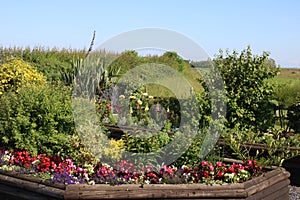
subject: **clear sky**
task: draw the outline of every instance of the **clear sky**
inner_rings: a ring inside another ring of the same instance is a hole
[[[7,0],[0,3],[0,45],[5,47],[16,46],[24,47],[31,46],[75,48],[88,48],[94,30],[96,30],[95,47],[111,37],[126,31],[148,27],[163,28],[176,31],[189,37],[203,47],[212,58],[221,49],[225,49],[241,51],[250,45],[255,54],[260,54],[264,51],[270,52],[273,59],[283,67],[292,66],[300,66],[300,1],[296,0],[217,0],[145,0],[72,0],[35,1],[31,0]]]

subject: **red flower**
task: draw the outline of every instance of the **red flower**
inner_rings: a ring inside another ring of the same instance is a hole
[[[216,162],[216,166],[219,167],[221,167],[222,166],[222,162]]]
[[[219,171],[217,174],[217,178],[221,179],[222,177],[223,179],[224,173],[220,171]]]
[[[206,170],[205,172],[204,170],[203,176],[206,178],[210,177],[209,176],[209,172]]]

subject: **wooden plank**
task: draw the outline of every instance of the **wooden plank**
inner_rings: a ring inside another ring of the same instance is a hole
[[[17,187],[13,187],[1,184],[0,185],[0,192],[1,196],[0,198],[1,200],[5,199],[10,200],[53,200],[57,200],[57,198],[46,196],[32,192],[24,190],[21,189]],[[61,197],[60,199],[62,199]]]
[[[44,194],[43,195],[52,197],[57,198],[62,198],[65,191],[57,188],[46,186],[42,184],[20,179],[13,177],[7,176],[0,174],[0,180],[1,184],[12,187],[18,188],[22,190],[25,190],[40,194]]]
[[[286,192],[286,190],[288,194],[289,187],[288,189],[289,181],[288,179],[281,181],[264,189],[250,195],[249,196],[247,199],[249,200],[262,199],[269,198],[269,199],[274,199],[274,197],[279,196],[280,196]],[[272,195],[275,193],[276,193],[276,195]],[[268,197],[270,196],[270,198]]]
[[[211,185],[201,184],[155,184],[143,185],[141,188],[141,185],[131,184],[117,185],[113,186],[107,185],[98,184],[94,185],[81,185],[83,184],[69,185],[67,186],[66,191],[97,191],[101,190],[110,191],[118,191],[139,190],[144,190],[142,191],[151,190],[151,191],[158,190],[170,190],[174,189],[174,190],[178,189],[191,190],[211,190],[211,188],[215,189],[216,190],[226,190],[243,189],[245,188],[244,183],[237,183],[233,184],[221,184],[223,185],[215,184]]]
[[[66,199],[125,199],[155,198],[233,198],[231,197],[243,198],[247,197],[247,193],[243,189],[238,190],[205,190],[207,191],[199,190],[190,191],[184,190],[161,190],[153,191],[147,190],[149,191],[138,190],[120,191],[116,192],[112,191],[96,191],[90,192],[86,191],[77,193],[70,193],[69,194],[67,190],[64,197]]]
[[[283,198],[279,198],[277,197],[285,196],[289,194],[289,190],[288,186],[289,184],[289,180],[285,180],[269,187],[262,191],[255,194],[255,199],[276,200],[274,199],[284,200]]]
[[[283,168],[282,167],[278,167],[278,168],[271,171],[265,173],[258,177],[256,177],[244,183],[245,184],[245,188],[248,188],[254,186],[252,185],[256,185],[266,180],[266,179],[273,178],[275,176],[279,175],[283,175],[284,179],[285,178],[289,177],[289,173]]]
[[[48,186],[57,188],[65,190],[66,186],[65,184],[57,183],[53,183],[49,180],[45,180],[45,181],[40,178],[29,175],[23,174],[17,172],[9,171],[0,170],[0,174],[7,176],[12,177],[23,180],[26,180],[31,182],[43,184]]]
[[[262,182],[258,184],[256,184],[246,189],[249,195],[249,196],[255,193],[257,193],[265,189],[266,188],[270,187],[274,185],[279,182],[286,180],[289,182],[288,177],[283,174],[279,174],[275,176],[265,180],[265,181]]]

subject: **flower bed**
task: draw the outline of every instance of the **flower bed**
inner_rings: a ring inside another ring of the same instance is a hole
[[[112,186],[104,184],[89,185],[85,184],[74,184],[70,185],[58,184],[50,184],[46,182],[41,182],[41,179],[35,178],[13,173],[0,172],[0,192],[1,196],[7,199],[140,199],[144,198],[161,199],[170,199],[175,198],[188,199],[192,198],[199,199],[256,199],[260,199],[264,198],[269,199],[279,199],[281,200],[288,199],[289,191],[288,187],[289,183],[289,173],[282,168],[277,168],[277,169],[270,171],[243,183],[225,184],[214,184],[210,185],[206,184],[151,184],[147,185],[127,184]]]
[[[75,184],[108,184],[112,185],[129,184],[180,184],[203,183],[211,184],[216,183],[220,184],[225,183],[235,183],[244,182],[262,173],[262,167],[257,165],[256,160],[248,160],[245,165],[232,163],[231,165],[220,162],[213,164],[207,161],[203,161],[194,166],[186,166],[184,165],[180,167],[170,166],[162,166],[159,168],[155,168],[152,166],[136,166],[123,160],[112,166],[99,162],[95,165],[87,164],[83,166],[78,166],[69,158],[63,159],[56,155],[50,157],[40,153],[38,156],[31,156],[27,151],[18,151],[12,152],[3,150],[0,161],[0,170],[19,172],[25,174],[31,174],[52,181],[52,183]]]
[[[99,163],[95,165],[76,166],[71,159],[62,159],[58,156],[47,156],[43,154],[36,156],[31,156],[27,151],[17,151],[13,152],[2,150],[0,166],[0,192],[6,199],[40,199],[44,198],[51,199],[98,199],[151,198],[240,198],[259,198],[264,196],[277,197],[283,198],[288,196],[289,174],[282,167],[266,173],[262,173],[261,167],[257,165],[255,160],[248,160],[245,165],[232,163],[231,165],[218,162],[214,164],[204,161],[200,162],[198,166],[189,167],[184,165],[180,168],[172,166],[164,166],[160,169],[156,170],[151,166],[139,168],[125,161],[121,161],[114,168],[105,164]]]

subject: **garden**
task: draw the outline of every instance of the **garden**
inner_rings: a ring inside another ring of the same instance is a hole
[[[288,160],[298,156],[300,149],[300,70],[292,69],[282,69],[264,52],[260,55],[253,55],[250,46],[241,52],[220,51],[212,60],[199,62],[183,60],[176,52],[166,52],[160,56],[139,56],[137,52],[132,50],[118,54],[104,51],[89,52],[88,56],[85,50],[57,49],[41,48],[0,48],[0,193],[9,198],[21,199],[13,194],[24,189],[23,195],[31,199],[45,197],[56,199],[135,198],[254,198],[269,197],[288,198],[289,173],[283,168]],[[287,167],[294,178],[293,169],[297,171],[297,167]],[[189,88],[182,84],[181,77],[188,82]],[[167,88],[171,84],[173,89]],[[298,180],[293,180],[296,185]]]

